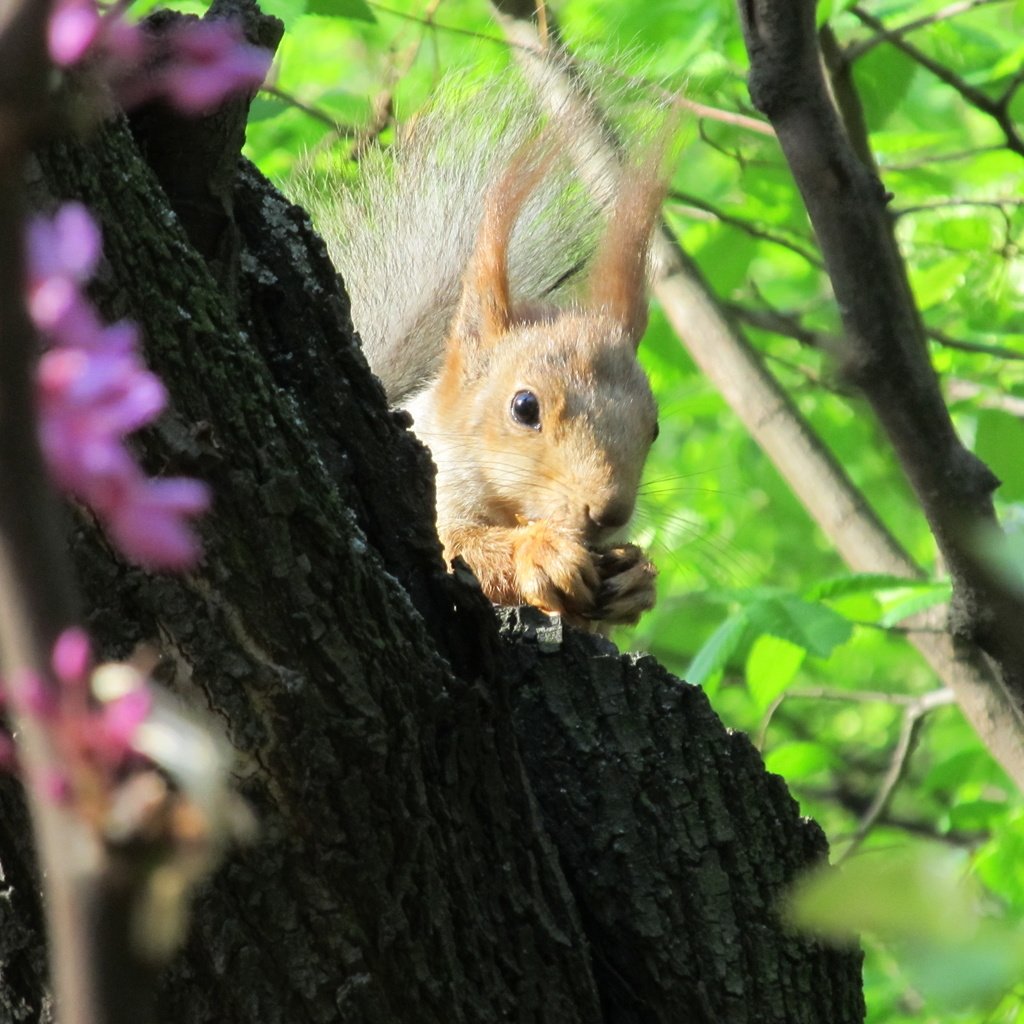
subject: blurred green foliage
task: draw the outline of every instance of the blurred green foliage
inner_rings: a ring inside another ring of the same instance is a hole
[[[894,534],[933,578],[917,586],[887,577],[852,577],[722,399],[703,379],[656,309],[642,351],[661,403],[661,434],[649,465],[635,532],[660,564],[660,606],[620,642],[649,650],[677,673],[707,687],[722,718],[761,745],[769,768],[785,775],[805,810],[823,824],[839,857],[856,841],[859,851],[806,920],[866,930],[868,1018],[874,1022],[1009,1022],[1024,1018],[1017,980],[1024,962],[1017,926],[1024,907],[1024,803],[954,707],[940,704],[920,713],[886,805],[865,830],[864,819],[883,787],[915,700],[939,683],[898,629],[903,616],[949,598],[927,526],[883,436],[831,357],[840,322],[804,210],[773,136],[717,114],[693,119],[667,208],[670,224],[767,364]],[[1005,111],[1021,123],[1024,8],[1010,0],[981,0],[952,15],[943,0],[875,0],[863,9],[890,29],[925,21],[900,36],[913,52],[881,39],[850,0],[832,0],[819,8],[819,25],[857,55],[852,72],[919,308],[933,338],[932,356],[962,436],[1005,481],[996,502],[1010,530],[1024,531],[1024,154],[1012,151],[995,119],[965,98],[948,76],[994,99],[1006,94]],[[283,180],[299,164],[392,130],[383,110],[410,117],[451,67],[490,73],[509,58],[484,0],[263,0],[287,25],[272,89],[254,103],[247,153],[272,177]],[[745,86],[746,57],[734,4],[725,0],[660,0],[650,3],[562,0],[553,7],[569,47],[602,67],[609,82],[636,75],[727,114],[753,116]],[[1016,573],[1022,565],[1020,533],[994,555]]]

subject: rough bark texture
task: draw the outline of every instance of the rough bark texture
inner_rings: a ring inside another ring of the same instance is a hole
[[[429,462],[385,403],[352,338],[343,293],[305,217],[241,161],[229,210],[230,239],[206,239],[216,272],[198,255],[126,125],[119,121],[85,145],[57,144],[41,156],[37,196],[82,199],[102,218],[108,269],[96,293],[108,316],[131,316],[144,324],[149,362],[171,386],[174,411],[141,441],[152,470],[202,475],[215,489],[216,505],[204,528],[208,555],[199,570],[185,577],[152,577],[119,562],[86,515],[77,513],[70,529],[89,625],[109,655],[124,655],[142,640],[158,648],[168,683],[188,701],[211,712],[238,753],[240,786],[261,820],[259,842],[233,855],[197,901],[191,938],[162,986],[158,1017],[169,1022],[472,1022],[855,1022],[863,1019],[858,953],[838,953],[785,933],[776,903],[797,870],[823,859],[825,842],[743,738],[726,733],[699,692],[667,676],[649,659],[621,659],[606,642],[517,616],[500,637],[493,613],[466,573],[445,574],[431,525]],[[0,853],[7,889],[0,904],[0,1020],[46,1020],[37,914],[25,826],[5,789]],[[141,139],[161,128],[158,117],[136,125]],[[225,286],[222,273],[234,265],[240,275]]]
[[[701,690],[678,681],[649,656],[621,656],[612,644],[560,628],[534,609],[502,610],[503,634],[514,644],[521,673],[512,696],[516,727],[527,770],[595,952],[594,970],[608,1022],[795,1021],[809,1019],[808,1007],[829,1020],[858,1020],[864,1011],[859,988],[845,983],[850,954],[827,952],[778,926],[778,896],[807,864],[827,856],[825,838],[813,822],[796,818],[794,803],[780,777],[766,775],[759,755],[744,735],[725,731]]]

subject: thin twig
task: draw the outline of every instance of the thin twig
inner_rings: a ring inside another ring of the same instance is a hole
[[[774,130],[771,125],[762,119],[734,111],[726,110],[692,100],[638,76],[611,69],[612,74],[630,84],[650,89],[664,101],[674,103],[699,117],[736,127],[768,137],[774,137]],[[496,44],[504,48],[509,47],[526,51],[542,49],[546,45],[542,39],[535,44],[498,37],[479,31],[437,22],[432,17],[401,11],[373,0],[366,0],[369,6],[388,15],[427,26],[450,34],[467,36],[477,40]]]
[[[914,160],[901,163],[884,163],[881,168],[886,174],[893,173],[903,173],[918,170],[922,167],[930,167],[936,164],[943,163],[958,162],[964,160],[972,160],[981,155],[989,153],[1000,152],[1004,147],[1000,144],[989,146],[983,146],[970,149],[927,155],[918,160]]]
[[[1006,2],[1006,0],[959,0],[928,15],[914,19],[894,28],[883,30],[866,40],[851,45],[845,52],[846,59],[850,64],[861,58],[881,43],[892,41],[922,28],[945,21],[983,6]]]
[[[929,339],[942,346],[976,354],[995,356],[1002,359],[1024,361],[1024,352],[1002,346],[956,339],[935,328],[929,328],[925,331]]]
[[[318,107],[300,100],[276,85],[265,85],[261,87],[260,92],[280,100],[289,106],[294,108],[324,124],[331,129],[334,138],[349,138],[358,134],[359,130],[353,126],[342,124],[326,111]]]
[[[74,605],[71,576],[59,523],[55,498],[46,474],[36,432],[32,369],[39,345],[26,311],[23,285],[25,211],[25,169],[29,148],[48,124],[49,66],[46,50],[46,33],[51,3],[22,0],[5,4],[0,31],[0,264],[6,269],[0,276],[0,519],[0,673],[8,686],[27,672],[49,682],[49,654],[60,631],[70,624]],[[89,858],[91,837],[71,810],[59,806],[48,791],[58,763],[46,730],[33,715],[21,712],[17,701],[7,702],[18,737],[19,761],[28,799],[46,896],[45,900],[52,974],[61,1024],[96,1024],[97,990],[93,973],[95,892],[88,891],[95,878],[84,867]]]
[[[905,707],[901,723],[900,734],[891,756],[888,769],[880,787],[868,809],[864,814],[848,845],[836,859],[837,864],[846,860],[860,847],[887,808],[896,788],[903,777],[916,743],[923,718],[934,709],[954,703],[954,695],[950,690],[943,688],[922,695]]]
[[[735,228],[754,238],[785,248],[798,255],[819,270],[824,268],[819,256],[807,247],[757,226],[742,218],[724,212],[697,196],[676,190],[672,190],[667,197],[672,201],[694,207],[710,214],[718,221]]]
[[[1005,147],[1024,157],[1024,139],[1002,98],[993,100],[986,93],[969,83],[962,77],[912,44],[897,36],[886,40],[955,91],[970,104],[996,121],[1005,136]],[[850,12],[863,23],[877,32],[882,33],[886,31],[882,21],[858,5],[849,7]]]
[[[1007,207],[1024,207],[1024,197],[1014,196],[992,199],[978,199],[967,197],[953,197],[923,202],[917,204],[892,208],[891,213],[894,218],[899,218],[910,214],[947,209],[966,208],[992,208],[1005,213]]]

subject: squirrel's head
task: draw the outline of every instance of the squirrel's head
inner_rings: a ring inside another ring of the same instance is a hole
[[[544,519],[574,532],[585,544],[602,545],[632,516],[643,465],[657,430],[657,410],[647,378],[636,359],[634,335],[618,320],[599,312],[567,311],[549,317],[516,322],[488,344],[464,338],[450,338],[444,369],[428,400],[436,406],[428,412],[436,434],[427,438],[436,456],[475,507],[465,509],[467,517],[482,517],[492,524],[509,526]],[[459,495],[445,495],[447,501],[459,501]]]
[[[655,401],[635,353],[648,318],[646,289],[650,240],[665,189],[661,146],[655,146],[634,166],[622,168],[602,233],[586,269],[586,287],[579,307],[562,310],[527,307],[513,302],[509,273],[509,248],[513,229],[527,199],[557,160],[560,134],[553,130],[521,148],[487,193],[475,246],[464,277],[459,307],[450,327],[440,376],[419,403],[419,425],[439,464],[439,500],[449,517],[512,526],[542,519],[574,532],[583,543],[599,546],[628,521],[633,511],[643,465],[657,428]]]

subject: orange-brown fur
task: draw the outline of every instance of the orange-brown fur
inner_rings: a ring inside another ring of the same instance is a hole
[[[491,599],[502,603],[526,602],[583,621],[632,622],[654,602],[654,567],[638,547],[615,542],[632,512],[642,467],[656,429],[656,409],[635,351],[646,320],[648,249],[663,192],[663,146],[648,145],[645,157],[618,170],[594,156],[586,139],[591,119],[567,104],[543,114],[528,83],[511,72],[490,82],[452,79],[392,149],[365,153],[357,180],[296,183],[317,219],[352,299],[352,314],[371,366],[384,383],[390,402],[412,412],[415,431],[431,450],[437,469],[437,526],[447,557],[463,556]],[[514,396],[529,390],[539,406],[539,430],[513,415]],[[660,138],[672,135],[672,116],[664,110]]]
[[[487,595],[497,603],[529,603],[576,620],[633,621],[654,603],[654,567],[638,547],[614,544],[612,538],[631,516],[644,461],[656,431],[656,408],[647,380],[636,359],[636,349],[647,318],[646,279],[649,241],[664,189],[651,160],[623,176],[595,257],[584,304],[564,310],[533,302],[517,307],[510,293],[507,256],[510,237],[523,205],[550,162],[551,139],[544,139],[516,155],[488,192],[475,247],[465,274],[459,309],[451,325],[439,376],[409,404],[417,431],[431,447],[438,469],[438,530],[448,558],[461,556],[475,571]],[[510,413],[514,395],[532,391],[540,405],[540,429],[525,426]]]

